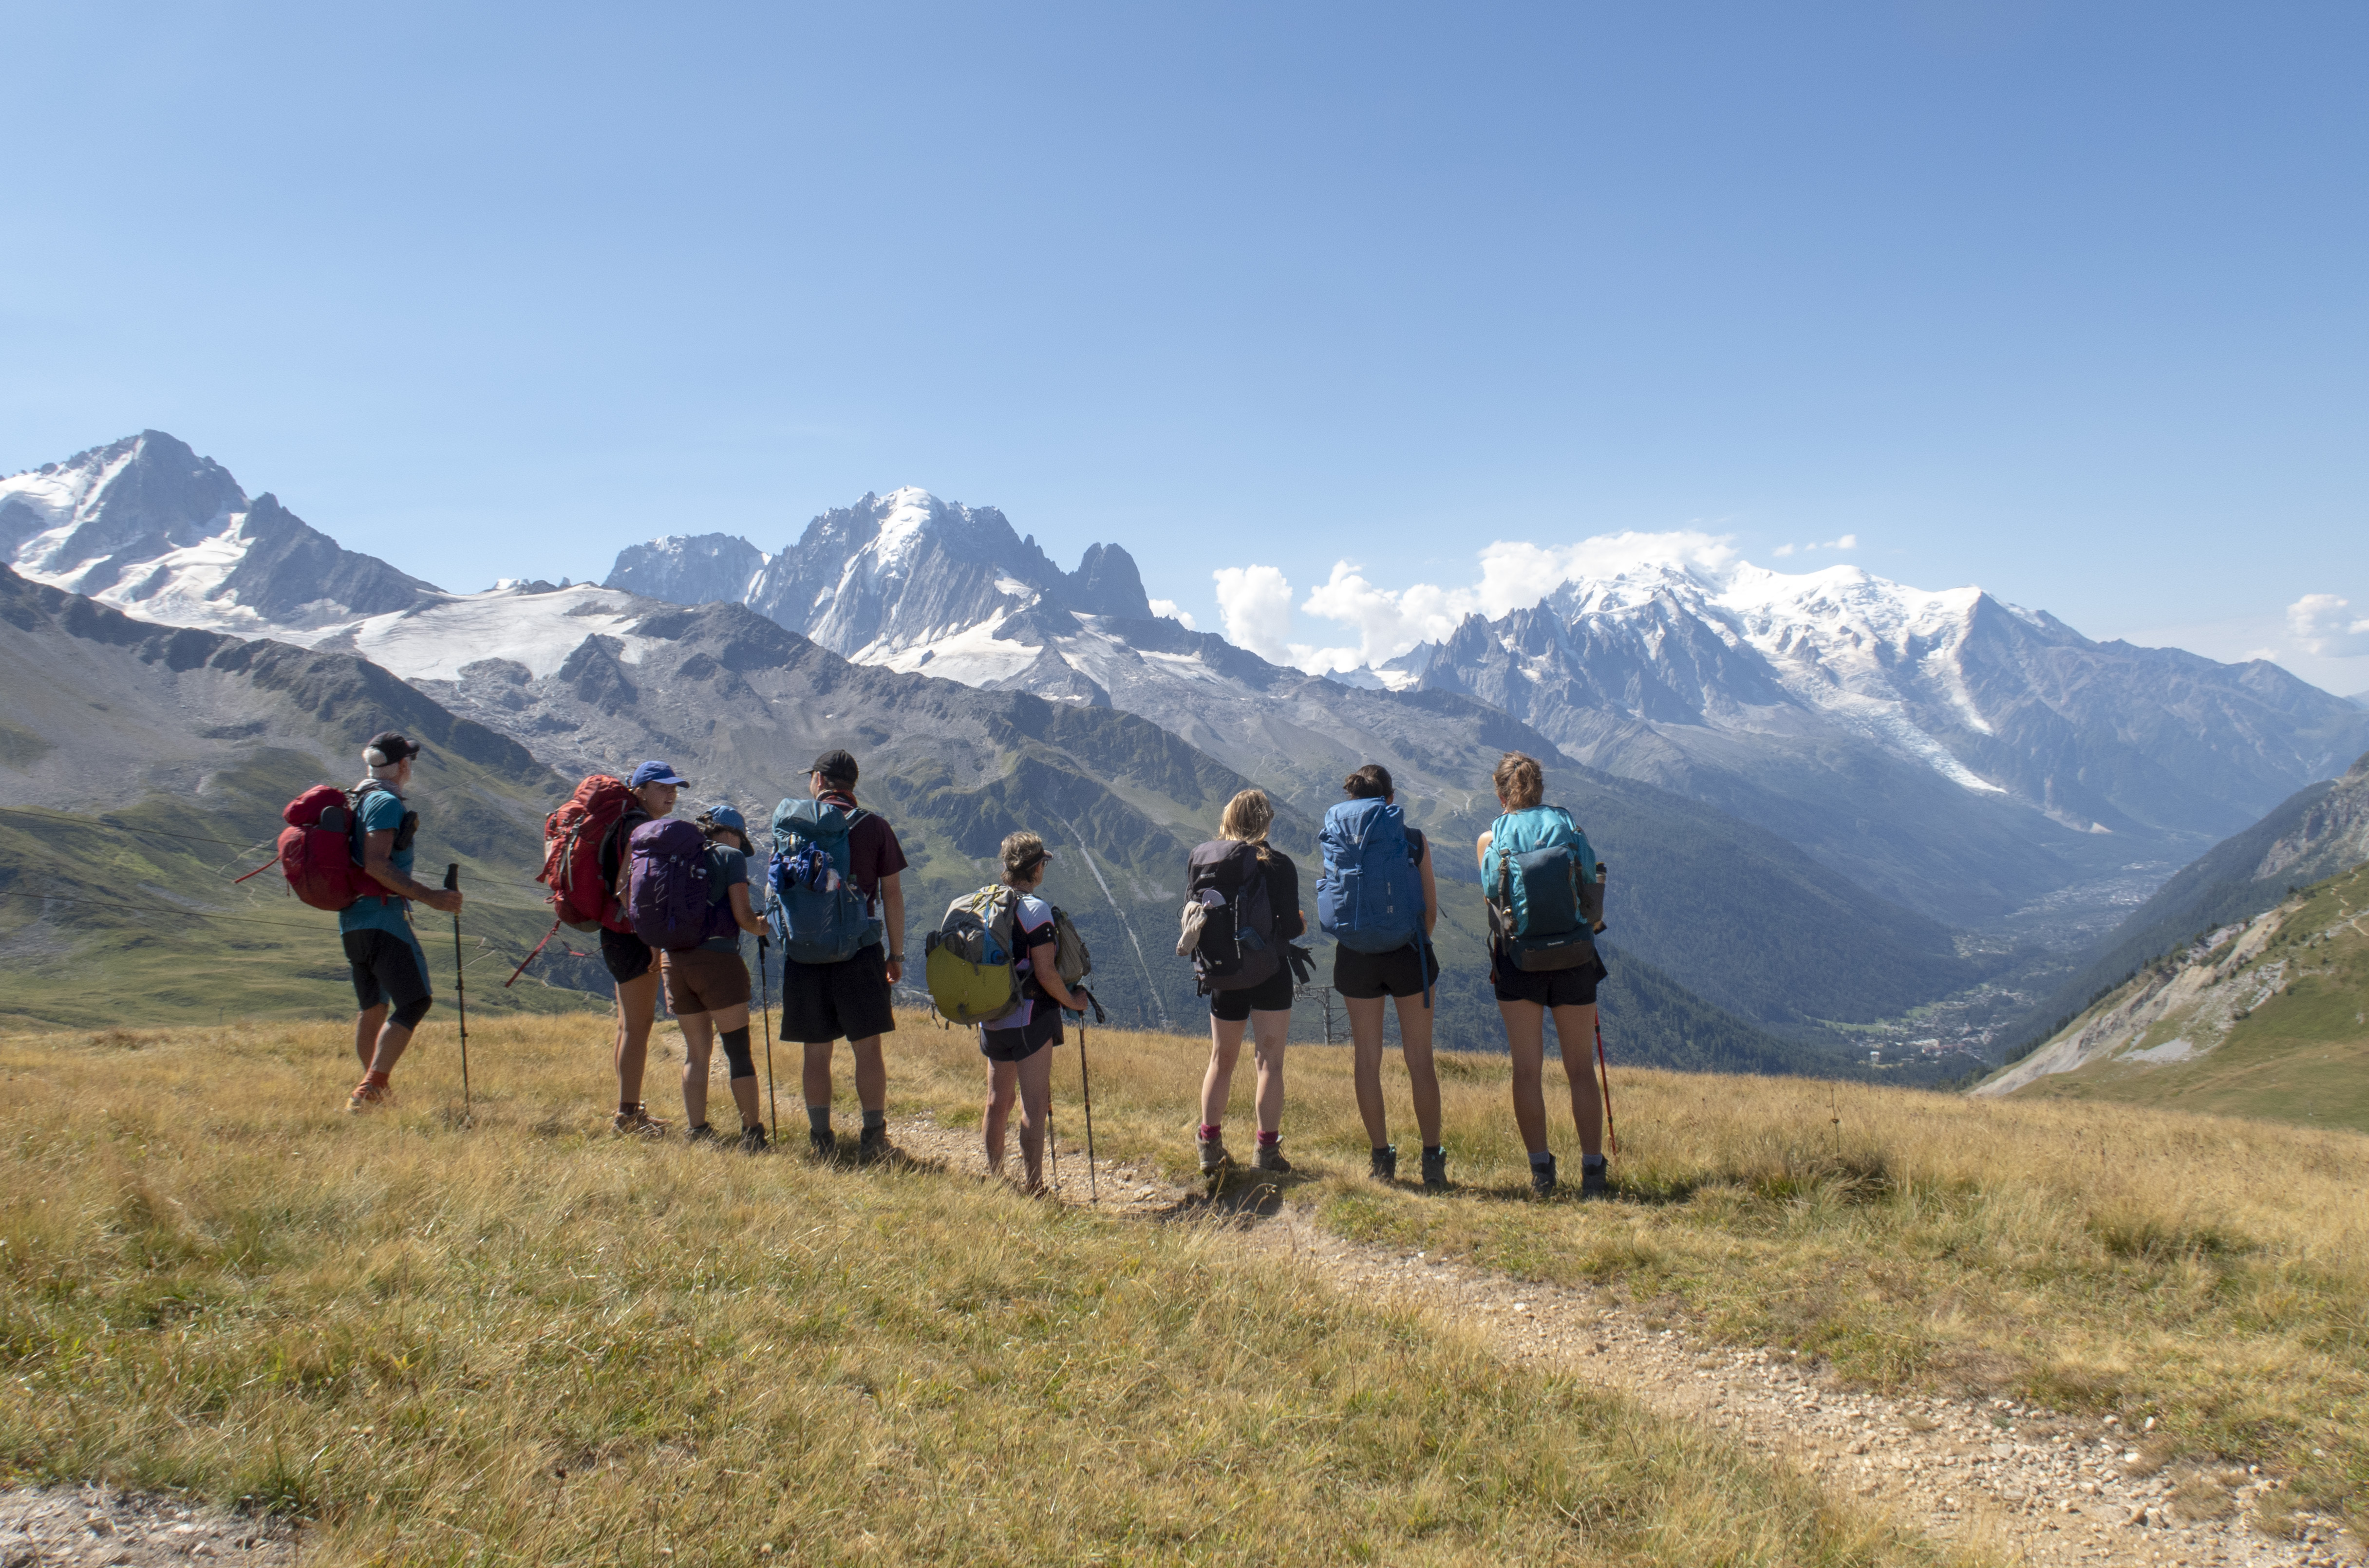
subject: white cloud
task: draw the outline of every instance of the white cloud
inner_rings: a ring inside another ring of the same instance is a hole
[[[1212,574],[1226,636],[1237,645],[1274,662],[1288,662],[1292,589],[1279,567],[1255,566],[1219,568]]]
[[[1737,558],[1728,539],[1694,530],[1655,533],[1631,532],[1596,536],[1568,545],[1546,546],[1522,542],[1495,541],[1478,553],[1479,581],[1454,589],[1419,583],[1401,590],[1379,587],[1354,562],[1337,561],[1327,581],[1310,592],[1299,609],[1354,630],[1354,646],[1323,647],[1288,642],[1288,620],[1273,635],[1288,650],[1288,661],[1314,673],[1382,663],[1422,642],[1444,639],[1471,613],[1494,619],[1536,604],[1563,582],[1578,578],[1608,578],[1637,570],[1674,569],[1717,577]]]
[[[2369,617],[2352,617],[2349,600],[2333,594],[2318,593],[2305,595],[2285,610],[2290,633],[2309,653],[2325,658],[2348,658],[2369,654]]]
[[[1162,599],[1153,599],[1149,601],[1154,616],[1175,619],[1188,630],[1197,630],[1196,620],[1190,613],[1184,611],[1173,601]]]
[[[1772,553],[1775,557],[1781,558],[1789,557],[1796,554],[1799,547],[1795,544],[1790,542],[1776,547]]]
[[[1836,552],[1848,552],[1857,550],[1859,543],[1855,532],[1842,534],[1833,541],[1814,542],[1801,545],[1789,543],[1777,546],[1771,553],[1775,557],[1785,558],[1799,553],[1806,554],[1822,550]]]

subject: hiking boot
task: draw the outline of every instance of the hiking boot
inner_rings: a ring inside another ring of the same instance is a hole
[[[754,1154],[765,1152],[770,1146],[765,1128],[761,1125],[744,1127],[738,1141],[738,1148],[743,1153]]]
[[[356,1085],[349,1094],[346,1108],[349,1115],[360,1115],[391,1106],[395,1098],[391,1085],[373,1084],[366,1081]]]
[[[1593,1196],[1609,1196],[1608,1167],[1602,1160],[1593,1163],[1583,1162],[1580,1194],[1584,1197]]]
[[[1394,1145],[1372,1149],[1369,1176],[1375,1181],[1387,1183],[1394,1181],[1397,1168],[1397,1151]]]
[[[826,1127],[818,1129],[809,1129],[810,1152],[816,1159],[830,1161],[836,1159],[836,1144],[835,1134],[830,1128]]]
[[[1284,1155],[1278,1142],[1260,1142],[1254,1148],[1253,1169],[1263,1172],[1281,1173],[1292,1172],[1293,1167]]]
[[[645,1104],[637,1104],[629,1111],[620,1111],[612,1118],[612,1132],[619,1135],[650,1139],[663,1138],[667,1130],[667,1124],[649,1114]]]
[[[884,1126],[865,1126],[860,1133],[856,1157],[858,1164],[871,1164],[887,1157],[889,1152],[887,1129]]]
[[[1205,1176],[1216,1174],[1227,1167],[1231,1162],[1220,1138],[1200,1139],[1196,1137],[1200,1173]]]
[[[1446,1168],[1447,1163],[1445,1151],[1443,1148],[1436,1150],[1426,1150],[1422,1156],[1422,1185],[1427,1191],[1444,1191],[1448,1185]]]
[[[1541,1163],[1532,1163],[1531,1183],[1534,1193],[1539,1196],[1551,1195],[1557,1187],[1557,1174],[1555,1158],[1550,1153]]]
[[[692,1144],[707,1144],[716,1142],[717,1136],[712,1126],[704,1123],[686,1128],[686,1141]]]

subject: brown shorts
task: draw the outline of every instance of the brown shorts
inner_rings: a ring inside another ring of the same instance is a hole
[[[752,989],[747,967],[738,954],[699,949],[666,951],[662,960],[668,1006],[676,1016],[711,1013],[749,1003]]]

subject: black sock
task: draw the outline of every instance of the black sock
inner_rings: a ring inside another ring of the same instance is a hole
[[[863,1128],[867,1131],[885,1128],[886,1121],[885,1111],[866,1110],[863,1112]]]
[[[1423,1153],[1427,1157],[1438,1156],[1444,1153],[1444,1146],[1435,1145],[1425,1145],[1423,1150]]]
[[[808,1105],[807,1109],[811,1132],[817,1135],[830,1134],[831,1128],[830,1117],[831,1114],[830,1107]]]

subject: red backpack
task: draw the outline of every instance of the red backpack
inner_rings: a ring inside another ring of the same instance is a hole
[[[544,830],[545,861],[536,880],[552,889],[548,896],[559,921],[576,931],[589,932],[604,926],[620,932],[631,930],[615,892],[601,871],[601,846],[633,801],[623,779],[596,773],[582,781],[568,802],[547,817]]]
[[[292,893],[307,906],[340,912],[366,896],[390,897],[382,886],[363,871],[358,848],[360,798],[368,790],[385,787],[372,783],[350,793],[325,784],[309,789],[283,807],[282,818],[289,824],[278,838],[278,860]]]

